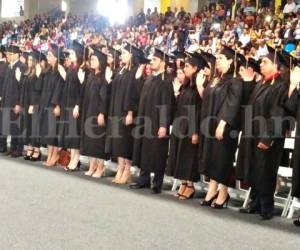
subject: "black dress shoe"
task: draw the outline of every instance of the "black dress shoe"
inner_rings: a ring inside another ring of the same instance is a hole
[[[260,215],[262,218],[262,220],[271,220],[272,219],[274,215],[273,216],[273,212],[266,212],[268,213],[264,212],[266,213],[261,213]]]
[[[162,191],[161,187],[153,186],[152,189],[152,193],[155,194],[160,194]]]
[[[41,161],[42,154],[40,152],[38,156],[39,157],[35,157],[31,156],[29,160],[33,162]]]
[[[252,207],[247,207],[245,208],[240,208],[239,211],[240,213],[247,214],[251,214],[260,213],[260,209]]]
[[[298,227],[300,227],[300,218],[296,219],[298,220],[294,220],[293,224]]]
[[[136,183],[132,183],[128,186],[132,189],[140,189],[149,188],[150,186],[150,184],[144,184]]]

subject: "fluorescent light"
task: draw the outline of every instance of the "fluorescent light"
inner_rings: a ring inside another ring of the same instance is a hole
[[[61,10],[64,12],[68,11],[67,10],[67,5],[66,1],[63,0],[61,3]]]

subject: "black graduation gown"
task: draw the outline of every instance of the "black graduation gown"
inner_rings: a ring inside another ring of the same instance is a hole
[[[296,118],[296,130],[295,141],[292,160],[293,173],[292,184],[292,196],[295,197],[300,198],[300,95],[299,90],[295,90],[291,96],[285,104],[285,107],[287,111],[288,111],[290,115]],[[292,127],[291,130],[293,129]]]
[[[232,74],[226,74],[220,79],[219,83],[214,86],[208,85],[205,89],[203,94],[201,116],[201,133],[199,149],[199,153],[200,157],[199,162],[199,167],[200,173],[216,181],[225,185],[228,185],[231,177],[238,141],[238,136],[240,112],[240,107],[242,95],[242,84],[240,80],[236,78],[233,78]],[[219,123],[222,120],[226,121],[226,125],[224,131],[223,138],[220,142],[215,137],[215,132]]]
[[[282,155],[284,144],[285,134],[289,128],[287,122],[276,121],[273,119],[284,118],[289,114],[284,107],[284,103],[287,99],[288,89],[288,84],[283,81],[281,77],[278,77],[272,86],[270,80],[263,84],[259,83],[255,87],[248,103],[248,110],[246,117],[244,128],[242,134],[237,162],[237,168],[236,173],[238,179],[245,180],[253,188],[254,192],[258,192],[261,197],[265,197],[272,200],[275,189],[277,173]],[[257,147],[259,141],[271,147],[267,150],[262,150]],[[268,204],[264,204],[264,208],[273,206],[273,202],[268,200]]]
[[[169,134],[169,128],[172,121],[172,106],[174,102],[174,95],[172,85],[172,79],[166,75],[164,76],[164,80],[162,80],[162,74],[149,77],[145,82],[141,93],[138,111],[138,116],[136,120],[136,127],[134,132],[135,136],[133,160],[133,165],[140,167],[144,171],[149,173],[152,172],[160,174],[163,174],[166,166],[166,162],[168,154]],[[158,139],[158,131],[161,126],[167,129],[167,137],[162,139]]]
[[[105,148],[105,142],[106,126],[102,127],[98,125],[97,120],[98,115],[101,113],[106,116],[107,107],[106,106],[107,94],[107,90],[108,84],[104,76],[98,75],[91,73],[86,81],[83,85],[83,97],[81,111],[81,128],[84,128],[81,130],[80,145],[80,153],[83,155],[97,158],[102,159],[106,159]]]
[[[110,100],[109,117],[107,129],[106,152],[113,157],[120,157],[131,160],[133,152],[133,136],[132,131],[134,127],[134,124],[127,126],[125,124],[125,119],[127,115],[128,111],[132,111],[134,116],[136,115],[137,111],[139,97],[138,95],[137,80],[135,77],[137,69],[136,67],[126,71],[117,73],[111,84],[111,93]]]
[[[62,93],[63,97],[61,101],[61,113],[59,127],[59,146],[66,148],[76,149],[80,149],[80,118],[74,120],[73,114],[73,110],[75,106],[80,104],[80,97],[82,85],[79,80],[77,75],[78,71],[78,68],[69,68],[67,71],[66,80],[63,86]]]
[[[2,100],[2,96],[4,84],[4,80],[6,72],[8,66],[6,62],[1,61],[0,64],[0,96]],[[2,133],[2,121],[1,116],[2,118],[2,111],[0,107],[0,134]],[[6,147],[6,139],[5,141],[1,140],[1,137],[0,139],[0,144],[1,144],[0,146],[2,147]],[[2,106],[2,102],[0,99],[0,106],[1,108]],[[5,145],[2,145],[3,144]]]
[[[22,110],[21,129],[23,137],[23,143],[26,145],[30,144],[31,145],[36,146],[38,142],[38,138],[37,138],[35,133],[33,133],[33,126],[37,126],[38,117],[36,113],[32,115],[28,113],[29,107],[33,102],[32,100],[33,94],[35,90],[37,78],[35,74],[32,76],[25,75],[22,77],[21,84],[21,88],[20,103]],[[34,125],[33,122],[33,118],[34,120]]]
[[[44,145],[58,146],[58,124],[59,118],[53,114],[54,107],[61,104],[61,97],[64,81],[57,70],[50,69],[40,76],[43,82],[42,85],[42,89],[41,93],[39,109],[40,113],[40,128],[41,144]]]
[[[196,133],[199,137],[201,106],[201,98],[196,87],[187,86],[183,86],[177,99],[175,115],[170,140],[170,149],[166,174],[180,180],[186,180],[195,182],[199,180],[198,167],[198,145],[192,144],[192,135]]]
[[[8,65],[3,82],[2,97],[1,105],[2,109],[2,116],[1,120],[2,124],[2,134],[6,136],[10,135],[15,137],[21,135],[20,124],[21,126],[21,118],[20,114],[15,114],[13,110],[16,105],[20,105],[21,83],[22,81],[18,82],[15,76],[16,69],[19,68],[22,74],[26,71],[26,67],[22,62],[18,61],[12,67]]]

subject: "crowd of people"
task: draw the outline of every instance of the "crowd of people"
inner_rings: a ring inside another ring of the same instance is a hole
[[[246,183],[251,187],[251,201],[248,207],[240,209],[241,213],[258,214],[266,221],[274,216],[274,197],[278,168],[282,160],[285,140],[292,130],[296,130],[295,145],[292,164],[294,173],[292,191],[294,197],[300,198],[300,140],[298,136],[300,132],[299,92],[300,74],[299,60],[300,14],[296,10],[283,14],[263,6],[255,13],[248,2],[236,9],[235,18],[226,5],[211,5],[192,16],[182,8],[172,11],[170,7],[165,14],[149,10],[144,14],[142,10],[135,18],[130,18],[125,25],[110,25],[104,17],[95,15],[64,15],[54,18],[48,15],[37,16],[18,25],[11,22],[1,24],[0,79],[0,96],[1,100],[0,121],[0,151],[12,157],[22,157],[30,161],[41,161],[41,147],[48,147],[48,154],[43,166],[54,167],[62,156],[62,152],[69,152],[70,158],[65,166],[66,171],[80,171],[80,154],[89,157],[89,168],[85,175],[97,178],[103,177],[105,168],[104,161],[111,159],[119,164],[113,183],[126,184],[130,182],[132,165],[141,169],[137,182],[128,185],[133,189],[151,188],[156,195],[161,192],[165,174],[181,181],[176,197],[181,200],[192,199],[195,193],[194,185],[203,174],[209,182],[208,190],[200,206],[221,209],[226,207],[230,199],[228,188],[233,177]],[[11,136],[10,149],[7,145],[7,136]],[[293,223],[300,227],[300,218]],[[149,178],[154,172],[154,179]]]

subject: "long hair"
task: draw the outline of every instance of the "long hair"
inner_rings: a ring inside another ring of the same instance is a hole
[[[32,58],[32,65],[33,66],[29,67],[28,68],[24,75],[30,77],[28,78],[32,78],[35,74],[36,72],[36,68],[37,60],[33,58]]]

